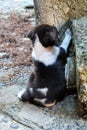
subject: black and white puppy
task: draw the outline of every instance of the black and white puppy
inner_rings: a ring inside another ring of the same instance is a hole
[[[19,99],[23,100],[24,101],[28,101],[34,104],[43,106],[48,107],[54,106],[57,101],[61,101],[64,98],[66,89],[65,72],[66,56],[68,47],[70,43],[71,39],[71,32],[68,28],[67,31],[65,33],[65,37],[63,41],[59,47],[57,46],[58,42],[58,32],[56,28],[56,27],[48,25],[39,25],[39,26],[35,28],[29,33],[28,37],[32,40],[33,46],[32,56],[34,63],[34,70],[31,75],[29,81],[27,89],[25,90],[20,91],[18,94]]]

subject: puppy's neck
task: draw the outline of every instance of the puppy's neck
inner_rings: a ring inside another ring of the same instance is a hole
[[[40,43],[38,36],[37,36],[35,41],[32,53],[32,57],[35,58],[33,59],[40,62],[47,66],[50,65],[52,65],[56,60],[59,53],[59,48],[54,46],[50,47],[52,46],[50,46],[46,48]]]
[[[51,46],[48,47],[44,49],[47,49],[47,51],[52,51],[53,47]]]

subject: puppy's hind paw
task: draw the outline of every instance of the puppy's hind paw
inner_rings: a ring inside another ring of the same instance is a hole
[[[27,90],[23,89],[20,91],[19,90],[17,97],[21,100],[22,100],[22,96],[25,92]]]

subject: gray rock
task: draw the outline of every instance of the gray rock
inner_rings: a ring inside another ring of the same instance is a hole
[[[13,129],[18,129],[19,127],[20,126],[16,123],[13,123],[9,126]]]
[[[4,117],[3,116],[2,121],[7,123],[9,121],[8,117]]]
[[[87,18],[85,17],[82,18],[78,18],[80,19],[73,20],[73,28],[72,26],[73,34],[73,42],[75,46],[76,54],[76,78],[77,84],[76,82],[78,93],[78,101],[79,107],[78,105],[79,113],[83,118],[87,119]]]
[[[54,130],[51,128],[52,127],[45,129],[47,130]]]
[[[72,130],[72,127],[71,126],[67,126],[67,130]]]

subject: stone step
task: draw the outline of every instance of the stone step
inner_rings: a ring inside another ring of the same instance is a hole
[[[61,102],[57,103],[54,107],[48,108],[44,108],[38,107],[32,104],[28,103],[21,102],[17,97],[17,94],[20,89],[22,89],[22,86],[19,86],[16,84],[12,86],[9,86],[0,88],[0,108],[1,112],[0,119],[0,129],[3,130],[17,129],[20,130],[57,130],[80,130],[80,128],[84,128],[82,129],[86,130],[87,126],[87,122],[80,118],[77,113],[77,101],[73,96],[73,95],[67,97]],[[3,115],[3,113],[6,113],[7,115]],[[14,120],[10,121],[12,117],[12,119]],[[7,114],[8,115],[10,116],[8,118]],[[19,125],[22,124],[22,126]],[[7,128],[7,129],[4,128],[8,127]]]
[[[32,130],[32,129],[21,124],[15,121],[10,117],[4,113],[0,112],[0,129],[3,130]]]

